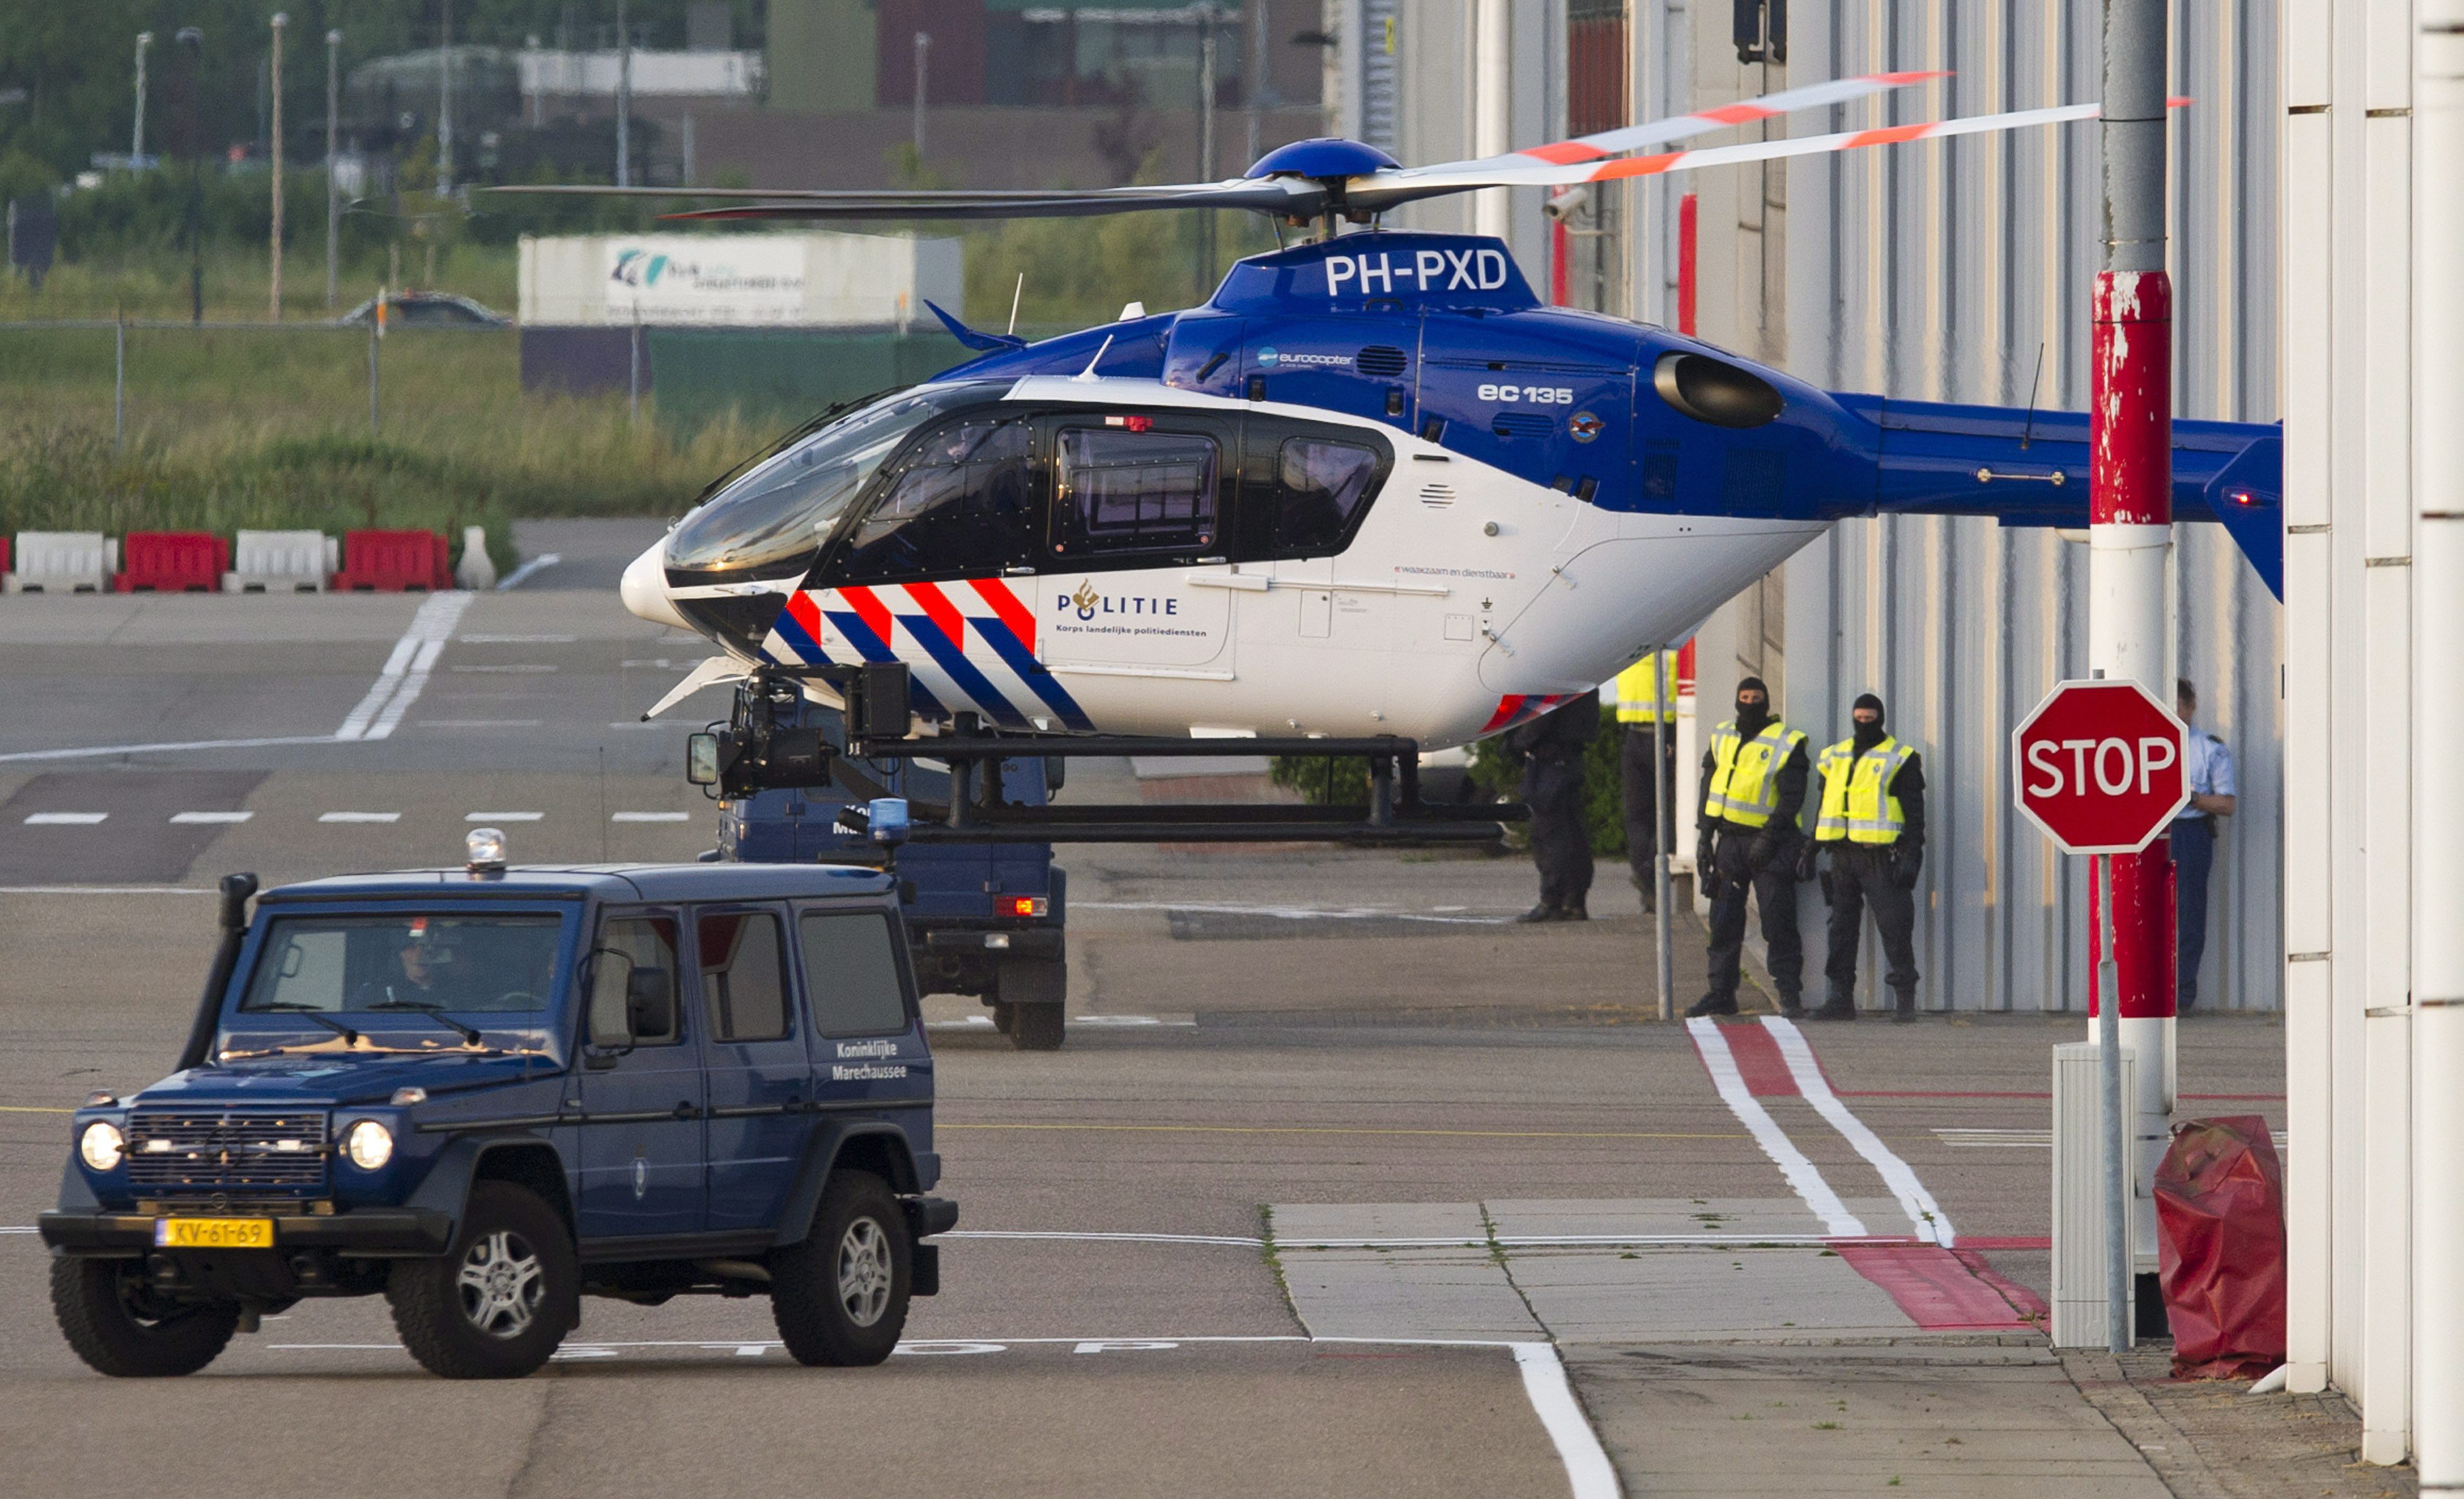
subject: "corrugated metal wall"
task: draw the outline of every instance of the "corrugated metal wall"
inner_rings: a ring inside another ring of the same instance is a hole
[[[1889,700],[1894,729],[1925,750],[1935,822],[1918,928],[1924,1006],[2018,1010],[2084,1008],[2084,876],[2009,809],[2009,727],[2058,678],[2085,673],[2085,551],[2044,531],[2004,530],[1985,520],[1910,518],[1847,522],[1786,565],[1783,587],[1732,605],[1706,635],[1704,699],[1724,703],[1736,671],[1747,634],[1777,635],[1785,650],[1784,710],[1821,743],[1842,735],[1853,695],[1873,689]],[[2026,405],[2041,371],[2040,406],[2078,411],[2087,404],[2088,291],[2100,259],[2097,129],[2089,124],[1799,161],[1788,169],[1782,209],[1768,219],[1786,246],[1785,308],[1760,306],[1757,276],[1705,275],[1703,332],[1836,389],[1885,391],[1913,398]],[[2276,9],[2273,1],[2178,0],[2176,90],[2195,100],[2175,117],[2172,263],[2177,298],[2177,412],[2183,416],[2277,420]],[[1951,79],[1790,122],[1796,134],[2094,99],[2100,81],[2101,6],[2020,0],[1881,0],[1878,3],[1793,6],[1789,68],[1738,68],[1725,34],[1727,16],[1701,8],[1693,39],[1695,108],[1806,80],[1879,71],[1951,67]],[[2219,527],[2177,527],[2180,669],[2201,688],[2200,723],[2227,740],[2240,764],[2241,812],[2224,824],[2211,897],[2203,1004],[2273,1009],[2280,1004],[2280,609]],[[1703,263],[1724,269],[1754,248],[1713,188],[1702,217]],[[1820,904],[1806,901],[1810,993],[1820,993]],[[1784,600],[1785,630],[1749,628],[1775,590]],[[1880,959],[1868,936],[1859,995],[1878,999]],[[1645,245],[1636,282],[1655,285],[1661,270]]]

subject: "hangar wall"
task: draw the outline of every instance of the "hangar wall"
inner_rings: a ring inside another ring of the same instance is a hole
[[[2086,672],[2085,549],[2040,530],[2005,530],[1983,518],[1897,518],[1845,522],[1720,612],[1697,654],[1705,713],[1725,702],[1741,672],[1758,669],[1816,744],[1843,736],[1852,697],[1872,689],[1890,702],[1894,730],[1924,749],[1934,820],[1917,937],[1924,1008],[2084,1010],[2085,879],[2009,808],[2008,729],[2056,680]],[[1705,171],[1671,183],[1700,195],[1700,333],[1832,388],[2025,407],[2042,348],[2041,408],[2083,410],[2088,396],[2088,291],[2100,259],[2097,131],[2083,124],[1795,161],[1767,173]],[[2277,421],[2276,6],[2273,0],[2178,0],[2174,47],[2176,91],[2196,100],[2175,116],[2171,257],[2177,302],[2176,411],[2180,416]],[[1792,6],[1788,66],[1738,65],[1726,6],[1676,11],[1691,35],[1638,24],[1634,77],[1654,76],[1653,48],[1690,43],[1693,109],[1800,83],[1882,70],[1953,68],[1954,77],[1787,122],[1804,134],[2093,99],[2100,84],[2101,5],[2075,0],[1890,0]],[[2281,1005],[2281,609],[2218,526],[2175,528],[2180,671],[2200,686],[2200,722],[2233,747],[2240,771],[2240,813],[2224,824],[2211,890],[2202,1005],[2274,1010]],[[1646,229],[1632,247],[1644,319],[1672,321],[1667,236]],[[1806,899],[1810,992],[1819,994],[1821,903]],[[1880,998],[1879,956],[1867,941],[1859,990],[1864,1003]]]

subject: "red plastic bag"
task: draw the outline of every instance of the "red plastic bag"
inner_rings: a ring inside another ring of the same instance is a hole
[[[2176,1347],[2172,1372],[2176,1378],[2256,1378],[2284,1362],[2286,1277],[2282,1172],[2267,1122],[2256,1115],[2183,1122],[2177,1126],[2152,1184],[2160,1244],[2160,1279]]]

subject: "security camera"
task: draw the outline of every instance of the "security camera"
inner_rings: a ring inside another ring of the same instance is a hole
[[[1549,197],[1544,204],[1544,211],[1553,221],[1563,221],[1572,217],[1590,198],[1590,188],[1585,186],[1576,186]]]

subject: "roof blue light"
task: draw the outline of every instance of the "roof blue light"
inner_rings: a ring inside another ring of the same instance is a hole
[[[1400,167],[1397,160],[1375,146],[1339,138],[1316,138],[1288,143],[1265,154],[1249,168],[1247,176],[1257,178],[1286,175],[1313,179],[1343,178]]]

